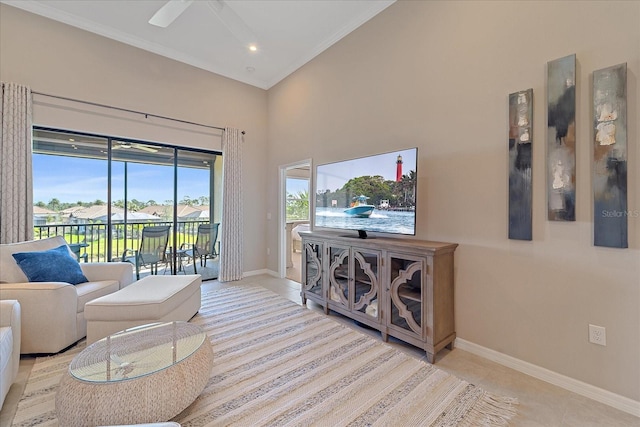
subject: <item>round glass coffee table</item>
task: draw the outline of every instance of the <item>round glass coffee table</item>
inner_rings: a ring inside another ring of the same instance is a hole
[[[56,410],[60,425],[75,426],[146,423],[167,421],[179,414],[197,398],[208,382],[213,363],[213,351],[208,337],[199,326],[186,322],[155,323],[127,329],[97,341],[85,349],[73,359],[66,374],[62,377],[56,397]]]

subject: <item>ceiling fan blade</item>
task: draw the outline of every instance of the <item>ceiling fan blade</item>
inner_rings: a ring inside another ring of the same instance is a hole
[[[156,148],[141,144],[131,144],[131,145],[133,148],[152,153],[155,153],[159,151],[157,148]]]
[[[160,8],[148,22],[153,25],[160,27],[165,28],[169,25],[189,7],[194,0],[169,0],[165,5]]]
[[[207,4],[211,10],[215,13],[234,36],[237,39],[247,47],[257,43],[257,38],[253,32],[237,13],[223,0],[208,0]]]
[[[112,148],[113,150],[120,149],[127,149],[125,150],[135,149],[152,153],[156,153],[160,150],[155,147],[143,144],[137,143],[133,143],[126,141],[117,141],[113,143]]]

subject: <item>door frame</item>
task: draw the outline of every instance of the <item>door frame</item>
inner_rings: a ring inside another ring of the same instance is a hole
[[[310,224],[312,220],[313,204],[312,190],[313,186],[312,159],[309,158],[296,162],[279,166],[279,181],[278,226],[278,278],[286,278],[286,189],[286,185],[287,171],[293,169],[306,166],[309,167],[309,208]]]

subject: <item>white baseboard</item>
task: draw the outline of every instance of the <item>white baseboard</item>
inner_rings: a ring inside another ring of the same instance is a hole
[[[565,389],[615,408],[635,416],[640,417],[640,402],[611,392],[544,368],[465,340],[460,338],[456,338],[454,346],[460,349],[477,355],[502,365]]]
[[[267,269],[266,272],[266,274],[268,274],[274,277],[279,278],[280,278],[279,272]]]
[[[258,275],[265,274],[273,275],[271,270],[267,269],[261,269],[259,270],[255,270],[243,272],[243,277],[247,277],[254,276]]]

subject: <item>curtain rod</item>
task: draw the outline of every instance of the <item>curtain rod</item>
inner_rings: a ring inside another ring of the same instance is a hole
[[[55,95],[34,91],[32,91],[32,94],[69,101],[81,103],[89,105],[111,109],[145,116],[145,118],[150,117],[173,121],[207,128],[225,131],[225,128],[193,122],[149,113],[113,106],[87,101],[66,97]],[[245,130],[241,131],[242,135],[245,135]]]

